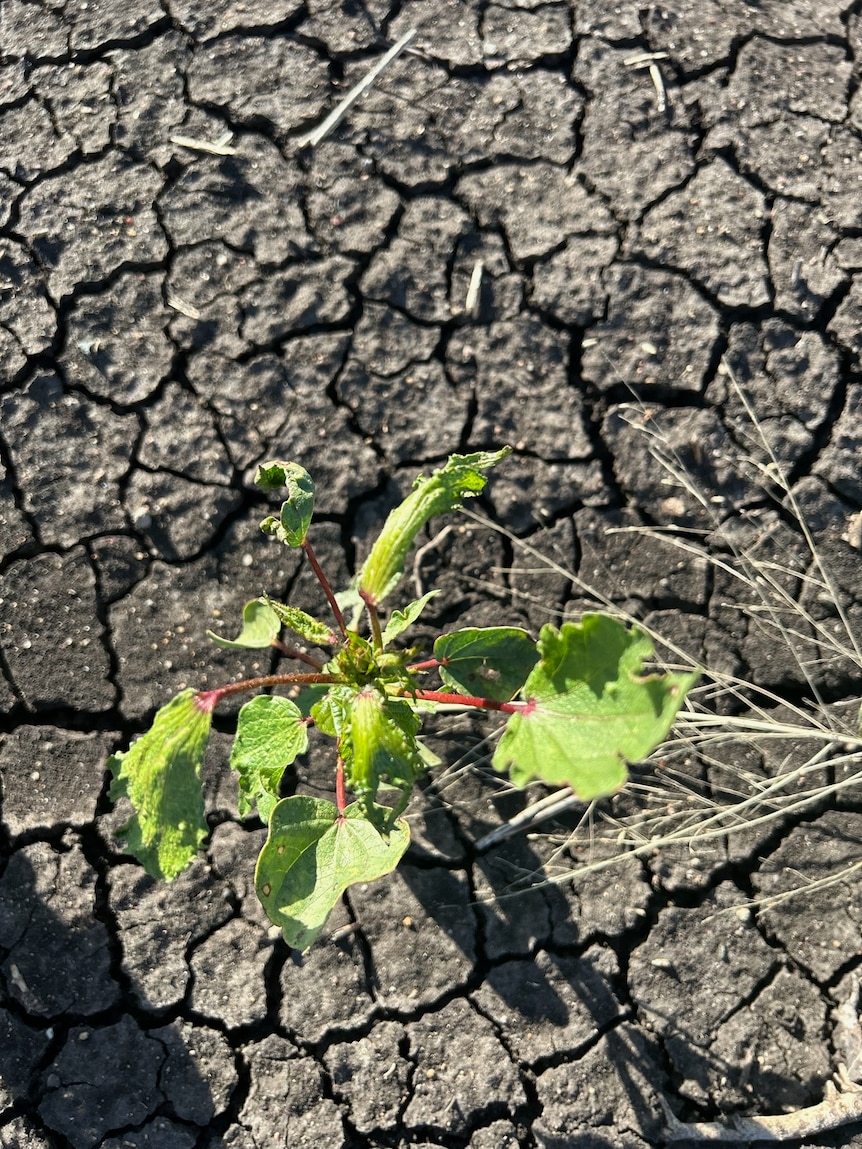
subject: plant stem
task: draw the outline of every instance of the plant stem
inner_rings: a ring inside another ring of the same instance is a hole
[[[347,804],[344,771],[344,761],[341,755],[338,753],[336,772],[336,805],[339,818],[343,817]]]
[[[476,696],[425,690],[420,689],[410,693],[416,698],[423,701],[436,702],[443,704],[455,704],[487,710],[500,711],[506,713],[528,713],[535,708],[535,702],[503,702]]]
[[[359,593],[365,604],[368,613],[372,634],[372,640],[374,649],[379,650],[383,649],[382,631],[376,603],[360,589]]]
[[[311,544],[307,538],[302,542],[302,547],[325,594],[332,610],[342,636],[346,637],[347,631],[345,620],[336,600],[334,592],[317,559]]]
[[[278,651],[287,657],[300,661],[310,666],[320,673],[323,669],[323,664],[311,656],[304,652],[288,646],[278,639],[275,639],[272,644]]]
[[[278,685],[302,685],[335,684],[345,681],[341,676],[321,673],[288,673],[268,675],[233,683],[207,691],[201,691],[196,694],[195,701],[199,709],[209,713],[224,698],[234,694],[256,690]]]
[[[406,668],[411,672],[429,669],[434,669],[445,664],[445,663],[435,658],[431,658],[421,662],[412,664]]]

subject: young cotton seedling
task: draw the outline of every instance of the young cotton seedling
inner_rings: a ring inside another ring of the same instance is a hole
[[[454,455],[429,477],[418,477],[408,497],[389,515],[349,594],[366,619],[365,633],[348,623],[308,538],[314,508],[314,483],[297,463],[272,462],[260,467],[256,481],[264,490],[288,490],[279,515],[269,515],[260,526],[289,547],[303,549],[331,607],[334,626],[265,595],[245,605],[241,634],[231,641],[210,635],[221,647],[262,648],[275,644],[310,668],[231,684],[205,692],[183,691],[159,711],[150,730],[108,763],[114,778],[111,796],[129,798],[135,811],[122,832],[130,852],[154,875],[171,881],[195,856],[207,835],[199,776],[215,706],[227,696],[287,686],[299,691],[295,699],[259,692],[240,712],[230,764],[239,774],[241,816],[256,811],[270,831],[257,863],[255,887],[266,912],[292,946],[306,949],[318,936],[329,913],[347,887],[391,873],[409,844],[409,828],[401,816],[415,781],[431,764],[418,735],[426,715],[451,704],[500,716],[506,723],[492,763],[521,787],[533,779],[569,787],[586,801],[613,793],[627,781],[627,763],[646,757],[667,734],[697,674],[659,674],[644,669],[654,649],[645,633],[598,612],[558,628],[543,625],[537,641],[517,627],[467,628],[438,637],[431,657],[416,662],[415,651],[394,645],[437,592],[431,591],[381,619],[381,606],[398,584],[417,534],[431,518],[452,511],[484,489],[487,472],[510,452]],[[278,797],[284,770],[306,749],[311,724],[334,740],[334,802],[302,795]],[[279,638],[282,625],[329,655],[322,661],[284,645]],[[431,673],[438,673],[443,689],[428,687]],[[382,789],[396,795],[388,805],[378,799]]]

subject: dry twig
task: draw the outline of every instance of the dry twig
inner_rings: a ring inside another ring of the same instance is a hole
[[[403,53],[417,34],[417,29],[411,28],[363,78],[352,88],[318,127],[299,141],[301,147],[318,145],[340,122],[350,109],[373,84],[386,68]]]

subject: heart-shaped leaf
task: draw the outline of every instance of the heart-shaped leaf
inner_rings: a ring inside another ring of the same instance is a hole
[[[356,805],[349,806],[340,818],[333,803],[309,796],[293,796],[280,801],[272,811],[268,838],[258,859],[255,880],[257,894],[270,920],[280,927],[288,944],[300,950],[308,948],[319,935],[330,912],[345,890],[352,884],[372,881],[394,870],[409,843],[409,828],[403,820],[398,820],[387,835],[381,835]]]

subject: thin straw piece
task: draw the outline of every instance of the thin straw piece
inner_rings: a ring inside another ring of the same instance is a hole
[[[350,109],[373,84],[388,66],[403,53],[417,34],[417,28],[411,28],[401,38],[365,76],[362,80],[357,83],[322,122],[319,126],[299,141],[301,147],[310,146],[314,147],[321,143],[326,137],[341,121]]]
[[[557,791],[539,800],[501,826],[490,832],[474,844],[477,852],[483,852],[512,836],[574,807],[586,804],[568,789],[562,792]]]

